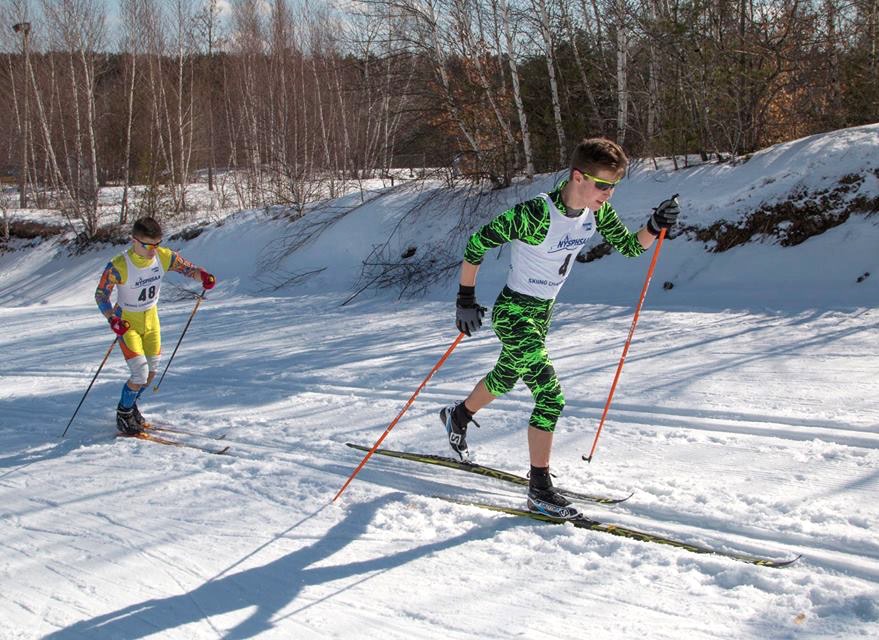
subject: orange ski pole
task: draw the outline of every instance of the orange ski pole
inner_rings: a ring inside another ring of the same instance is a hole
[[[602,414],[599,426],[594,439],[591,450],[588,456],[583,454],[582,459],[590,463],[596,449],[598,440],[611,404],[612,400],[633,336],[644,300],[653,275],[655,267],[666,232],[664,227],[660,232],[654,252],[640,296],[629,332],[613,382]]]
[[[384,432],[378,439],[334,497],[333,502],[342,494],[388,435],[392,429],[413,403],[416,397],[425,386],[434,374],[444,363],[466,334],[461,332],[446,351],[409,399],[403,408],[391,422]]]

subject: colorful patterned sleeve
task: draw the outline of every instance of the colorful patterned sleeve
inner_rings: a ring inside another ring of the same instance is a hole
[[[488,250],[514,240],[519,240],[531,245],[536,245],[543,241],[549,228],[548,206],[543,198],[539,196],[531,200],[518,204],[504,212],[470,236],[464,255],[464,261],[479,266]]]
[[[186,277],[198,280],[200,276],[201,269],[181,256],[180,254],[172,250],[163,247],[159,249],[159,256],[166,271],[174,271],[180,273]]]
[[[605,203],[596,214],[596,220],[597,228],[606,241],[625,257],[636,257],[642,254],[645,250],[637,238],[637,233],[630,232],[609,203]]]
[[[95,299],[99,309],[105,316],[113,311],[114,307],[111,301],[111,294],[116,284],[122,283],[122,277],[116,265],[111,261],[106,266],[101,276],[95,292]]]

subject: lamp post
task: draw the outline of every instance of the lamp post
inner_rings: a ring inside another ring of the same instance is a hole
[[[22,123],[20,129],[20,166],[19,185],[20,207],[24,209],[27,205],[26,183],[27,161],[27,137],[29,121],[29,97],[27,77],[28,69],[28,43],[31,26],[30,22],[21,22],[13,25],[13,30],[22,35],[22,52],[24,69],[22,77],[23,97],[23,106]]]

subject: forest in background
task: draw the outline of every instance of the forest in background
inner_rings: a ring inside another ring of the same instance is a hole
[[[144,213],[170,220],[192,207],[187,197],[194,180],[205,181],[212,190],[219,175],[232,175],[235,205],[245,208],[284,202],[300,212],[312,201],[337,195],[352,182],[406,168],[445,167],[453,174],[507,186],[514,177],[563,168],[574,145],[585,136],[603,135],[620,142],[633,157],[735,159],[766,146],[810,134],[879,120],[879,0],[828,1],[767,0],[356,0],[343,4],[281,0],[114,0],[112,7],[101,0],[3,0],[0,36],[0,126],[5,131],[0,160],[8,207],[58,208],[86,239],[100,235],[99,195],[103,186],[120,186],[117,225]]]

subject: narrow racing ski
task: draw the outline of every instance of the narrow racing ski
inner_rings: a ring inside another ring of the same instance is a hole
[[[573,519],[561,519],[524,509],[445,496],[433,496],[445,501],[466,506],[471,506],[502,513],[523,517],[554,524],[570,523],[575,527],[598,531],[646,542],[650,542],[679,548],[693,553],[718,555],[754,565],[775,568],[787,567],[801,558],[800,554],[794,558],[781,560],[713,548],[684,542],[650,533],[593,520],[583,516]]]
[[[117,437],[141,439],[159,444],[197,450],[209,454],[222,455],[228,452],[230,448],[228,445],[221,448],[201,446],[196,444],[174,440],[163,437],[145,431],[136,434],[126,435],[128,434],[117,433]]]
[[[207,434],[192,430],[184,429],[164,423],[159,423],[149,422],[143,425],[144,430],[155,431],[186,435],[213,440],[221,440],[225,439],[227,434],[223,433],[217,436]]]
[[[380,455],[455,469],[493,478],[499,480],[522,486],[527,486],[529,482],[527,478],[513,473],[488,467],[474,463],[464,462],[448,457],[431,454],[425,454],[390,450],[379,448],[374,453]],[[619,504],[630,498],[632,494],[622,498],[612,498],[586,494],[558,488],[559,493],[571,499],[607,505]],[[370,447],[352,443],[345,443],[351,448],[362,451],[369,451]]]

